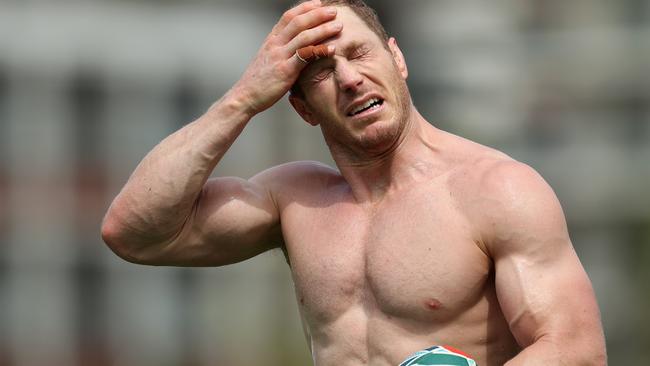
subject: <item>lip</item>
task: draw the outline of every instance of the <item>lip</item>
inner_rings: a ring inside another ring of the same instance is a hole
[[[386,105],[386,101],[382,99],[383,103],[377,107],[367,110],[355,115],[349,116],[346,117],[353,120],[361,120],[371,118],[377,114],[381,113],[384,109]]]
[[[369,100],[375,98],[379,99],[383,101],[381,107],[383,107],[383,103],[385,103],[385,99],[381,96],[380,95],[375,93],[370,93],[372,94],[367,94],[362,97],[357,99],[350,104],[345,110],[345,113],[344,111],[346,117],[354,117],[359,116],[364,114],[369,111],[366,111],[358,115],[353,115],[351,116],[349,115],[353,110],[367,102]],[[378,108],[377,110],[381,109],[382,108]]]

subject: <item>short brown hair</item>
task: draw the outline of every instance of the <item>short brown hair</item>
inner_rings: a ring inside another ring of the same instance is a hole
[[[325,6],[341,6],[350,8],[383,42],[387,48],[389,38],[388,34],[380,21],[376,11],[362,0],[321,0],[321,4]],[[296,83],[291,89],[291,95],[302,96],[302,92]],[[301,0],[296,5],[306,2],[311,0]]]
[[[380,21],[376,11],[362,0],[321,0],[321,4],[325,6],[342,6],[350,8],[379,38],[385,42],[388,42],[389,36]],[[302,0],[298,3],[303,3],[310,0]]]

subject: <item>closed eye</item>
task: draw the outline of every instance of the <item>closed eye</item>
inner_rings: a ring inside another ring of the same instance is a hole
[[[325,80],[331,76],[333,72],[334,71],[332,67],[325,67],[316,72],[311,79],[315,83],[321,82]]]
[[[370,51],[369,49],[365,48],[358,48],[350,55],[350,59],[353,60],[363,59],[367,57],[369,55]]]

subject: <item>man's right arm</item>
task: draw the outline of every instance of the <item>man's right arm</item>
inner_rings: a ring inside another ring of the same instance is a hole
[[[257,55],[236,85],[201,117],[163,140],[142,160],[108,210],[102,228],[102,238],[117,255],[131,262],[156,265],[212,266],[232,263],[246,259],[280,244],[279,212],[267,187],[274,178],[272,171],[260,174],[250,180],[231,178],[208,179],[212,171],[252,117],[270,107],[287,93],[305,65],[293,56],[297,48],[313,44],[338,34],[340,30],[333,21],[335,14],[315,0],[301,4],[287,11],[269,34]]]
[[[220,178],[207,181],[212,170],[249,120],[237,103],[224,98],[205,115],[165,139],[146,156],[136,169],[107,212],[102,229],[102,237],[112,250],[127,261],[144,264],[167,265],[219,265],[245,259],[266,249],[259,243],[270,243],[276,239],[272,234],[278,221],[278,214],[262,182],[251,181],[235,178]],[[228,250],[235,238],[238,244],[235,250]]]

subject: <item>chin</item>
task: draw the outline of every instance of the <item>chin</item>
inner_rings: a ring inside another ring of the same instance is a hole
[[[409,103],[396,103],[397,110],[388,114],[387,119],[381,119],[364,127],[358,136],[358,145],[367,153],[376,156],[385,154],[395,150],[399,145],[404,136],[407,132],[407,127],[410,116]]]
[[[332,151],[337,151],[350,156],[354,159],[364,160],[370,158],[383,156],[395,150],[404,136],[402,136],[406,131],[407,121],[409,114],[407,108],[400,108],[401,112],[396,114],[391,113],[376,121],[367,123],[352,129],[338,128],[330,128],[343,124],[337,120],[330,123],[322,123],[321,128],[326,142]]]
[[[362,132],[358,139],[359,146],[365,151],[374,155],[384,153],[394,148],[397,144],[400,134],[400,129],[399,124],[393,121],[378,121],[366,127]]]

